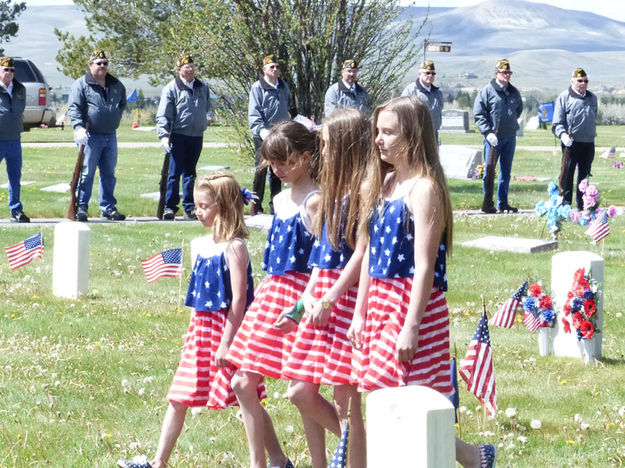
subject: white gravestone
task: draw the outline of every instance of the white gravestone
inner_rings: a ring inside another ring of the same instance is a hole
[[[366,409],[367,433],[367,468],[409,467],[430,468],[455,468],[455,434],[453,405],[439,392],[423,386],[406,386],[408,387],[387,388],[374,391],[367,396]]]
[[[446,178],[468,179],[472,178],[477,166],[482,163],[482,154],[480,150],[470,148],[458,145],[441,145],[439,148],[439,156]]]
[[[64,221],[57,224],[55,228],[53,263],[53,292],[55,296],[75,299],[88,292],[89,283],[90,239],[91,231],[86,224],[72,221]]]
[[[602,331],[595,332],[591,340],[583,339],[579,342],[574,329],[571,325],[571,333],[565,333],[562,324],[561,320],[564,315],[563,306],[566,302],[568,293],[571,289],[575,272],[581,268],[585,268],[586,275],[590,271],[593,280],[597,282],[598,289],[596,297],[596,329],[603,330],[603,299],[604,259],[595,253],[584,251],[568,251],[555,254],[552,258],[552,269],[551,284],[557,315],[555,326],[551,331],[553,342],[553,353],[557,356],[562,356],[582,358],[587,364],[602,356]],[[567,321],[571,322],[570,315]]]

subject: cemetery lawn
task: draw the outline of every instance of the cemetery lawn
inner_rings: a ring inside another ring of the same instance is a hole
[[[114,224],[92,224],[90,291],[78,300],[59,299],[52,295],[53,227],[44,227],[45,257],[13,272],[4,256],[0,270],[0,466],[113,467],[118,458],[154,453],[167,403],[164,398],[177,365],[189,319],[189,309],[182,306],[190,273],[189,252],[185,252],[185,273],[180,286],[177,279],[163,279],[148,285],[139,262],[162,250],[184,245],[205,232],[198,223],[135,223],[131,221]],[[565,224],[559,240],[561,250],[591,250],[605,258],[603,361],[595,366],[584,366],[581,360],[539,356],[536,338],[520,322],[509,330],[490,327],[500,413],[492,420],[485,419],[476,399],[460,385],[460,429],[466,442],[499,444],[498,467],[608,467],[625,465],[625,328],[622,315],[625,304],[624,216],[618,216],[610,222],[611,234],[599,248],[591,245],[581,226]],[[482,295],[490,318],[527,276],[550,291],[551,253],[526,255],[462,248],[462,242],[489,235],[549,238],[542,219],[532,215],[469,216],[456,215],[454,251],[448,269],[452,353],[463,358],[480,316]],[[244,429],[235,409],[190,414],[171,460],[170,467],[244,467],[249,464]],[[66,212],[69,195],[41,192],[39,188],[69,180],[76,153],[59,148],[25,148],[23,178],[36,183],[22,187],[25,210],[32,217],[61,217]],[[138,197],[141,193],[157,191],[162,154],[158,148],[120,150],[117,194],[121,211],[136,216],[153,216],[157,203]],[[286,452],[299,467],[311,466],[298,410],[285,399],[286,383],[267,379],[267,407]],[[557,177],[559,157],[543,151],[517,151],[512,175]],[[607,203],[625,206],[625,195],[620,171],[611,167],[614,161],[595,159],[593,178]],[[251,184],[250,161],[227,149],[205,149],[198,165],[228,164],[242,183]],[[511,182],[511,201],[526,209],[547,198],[546,182]],[[449,181],[454,208],[477,207],[481,200],[479,181]],[[15,244],[36,232],[36,226],[0,227],[2,246]],[[249,243],[257,285],[262,275],[259,264],[266,234],[253,230]],[[6,189],[0,189],[1,207],[6,213]],[[328,449],[333,450],[338,440],[329,434]],[[516,418],[506,416],[507,408],[516,408]],[[541,429],[532,429],[532,420],[540,420]],[[7,183],[2,172],[0,183]]]

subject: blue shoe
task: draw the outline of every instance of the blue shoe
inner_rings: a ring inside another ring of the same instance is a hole
[[[136,456],[131,460],[126,460],[122,459],[118,460],[117,465],[122,468],[152,468],[145,455],[139,455],[141,456]]]
[[[495,468],[496,463],[497,451],[497,447],[493,445],[479,445],[480,457],[480,468]]]

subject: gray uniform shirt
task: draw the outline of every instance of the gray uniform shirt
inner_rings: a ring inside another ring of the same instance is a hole
[[[438,87],[431,85],[430,90],[429,90],[423,86],[418,78],[416,82],[412,83],[405,88],[400,96],[416,96],[429,107],[435,132],[438,132],[441,126],[442,122],[443,97],[442,93]]]
[[[570,88],[562,92],[558,97],[555,103],[552,126],[552,131],[556,137],[560,138],[563,133],[567,133],[572,137],[574,141],[583,142],[593,142],[596,135],[596,120],[598,108],[597,97],[588,90],[583,97]]]
[[[158,138],[168,137],[173,133],[189,136],[202,136],[208,125],[207,116],[211,106],[210,101],[210,92],[208,86],[201,80],[196,78],[193,83],[193,89],[183,83],[179,76],[163,87],[156,117],[157,134]]]
[[[294,101],[288,85],[284,80],[278,78],[277,87],[271,85],[262,78],[253,84],[250,91],[248,107],[248,117],[249,127],[253,136],[259,138],[261,129],[270,130],[272,126],[278,123],[289,119],[296,114]]]
[[[326,118],[338,109],[350,107],[356,108],[368,115],[369,114],[371,105],[369,96],[365,88],[356,83],[353,91],[344,84],[342,79],[328,88],[325,95],[324,114]]]
[[[105,86],[103,87],[98,83],[88,70],[87,73],[72,84],[69,99],[68,115],[74,128],[85,128],[88,132],[97,133],[114,133],[118,127],[126,104],[126,91],[124,86],[118,79],[107,73],[105,79]]]

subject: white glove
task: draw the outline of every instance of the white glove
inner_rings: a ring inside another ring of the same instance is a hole
[[[498,142],[497,136],[493,133],[489,133],[486,137],[486,139],[490,145],[494,147],[497,146]]]
[[[270,131],[264,128],[260,130],[259,135],[262,140],[263,140],[268,136],[269,132]]]
[[[566,147],[570,147],[572,145],[573,141],[571,137],[566,133],[562,133],[560,137],[560,138],[562,142]]]
[[[162,148],[165,153],[169,153],[171,151],[170,140],[169,142],[169,137],[161,137],[160,140],[161,146]]]
[[[80,128],[75,129],[74,134],[74,139],[77,145],[79,146],[86,145],[88,141],[88,136],[87,132],[85,128],[80,127]]]

